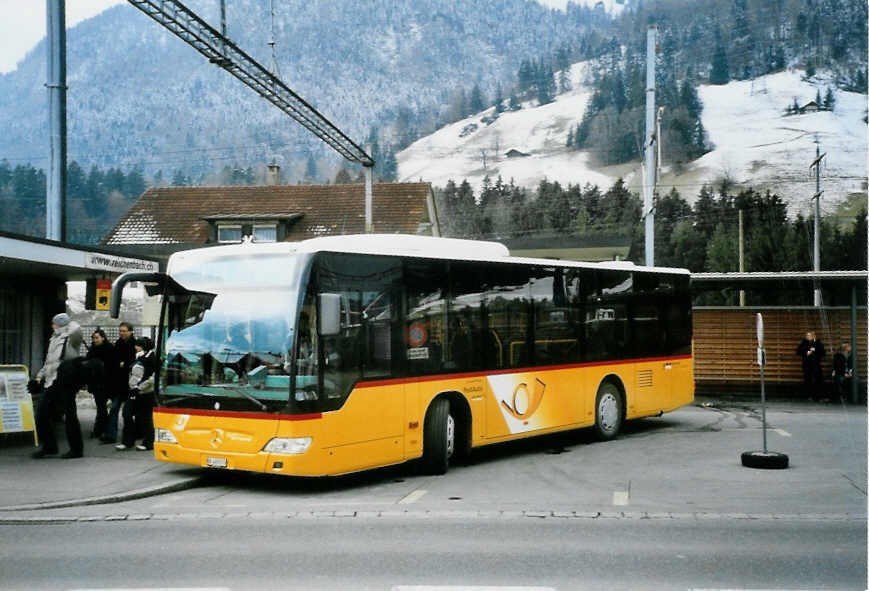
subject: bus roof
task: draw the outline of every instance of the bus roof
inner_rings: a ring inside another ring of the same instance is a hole
[[[438,259],[488,262],[504,262],[553,266],[593,268],[611,270],[627,270],[683,274],[689,274],[688,269],[639,266],[627,261],[583,262],[555,259],[543,259],[511,256],[507,247],[498,242],[397,234],[361,234],[320,237],[297,242],[255,243],[250,242],[180,251],[170,257],[167,271],[172,272],[174,267],[183,260],[182,266],[187,267],[199,260],[204,261],[225,256],[260,254],[296,254],[322,252],[335,252],[401,256]]]

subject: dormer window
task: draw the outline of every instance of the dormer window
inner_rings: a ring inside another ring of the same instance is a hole
[[[269,242],[277,242],[277,228],[276,224],[255,224],[253,227],[253,241],[258,243]]]
[[[223,243],[238,243],[242,241],[242,226],[239,224],[220,224],[217,226],[218,242]]]
[[[278,212],[279,213],[222,214],[218,213],[200,218],[208,223],[208,243],[235,244],[247,241],[257,243],[273,243],[285,240],[291,225],[301,218],[304,214],[290,214]]]

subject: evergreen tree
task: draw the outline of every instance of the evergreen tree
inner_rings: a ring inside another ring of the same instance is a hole
[[[138,199],[145,190],[146,188],[146,184],[140,168],[136,166],[127,174],[123,182],[122,192],[128,199]]]
[[[706,254],[707,268],[708,272],[733,272],[738,271],[738,237],[737,232],[732,224],[727,224],[720,222],[716,226],[708,243]]]
[[[502,87],[500,83],[496,86],[496,93],[494,101],[495,111],[498,114],[503,113],[505,109],[503,93]]]
[[[509,99],[509,111],[517,111],[521,109],[521,104],[518,97],[515,92],[511,92]]]
[[[316,182],[318,174],[317,165],[313,155],[309,155],[307,159],[305,170],[304,178],[307,183],[312,183]]]
[[[182,170],[177,169],[173,172],[173,176],[171,181],[171,185],[175,187],[184,186],[188,186],[189,182],[189,178],[185,176]]]
[[[352,178],[346,168],[342,166],[337,173],[334,179],[333,184],[348,184],[352,183]]]
[[[827,87],[823,102],[823,107],[831,111],[834,109],[835,104],[836,100],[832,88]]]
[[[482,112],[485,107],[481,89],[480,90],[479,84],[475,84],[471,92],[469,103],[469,114],[474,114]]]
[[[716,35],[716,45],[712,59],[712,65],[709,80],[710,84],[715,85],[722,85],[727,84],[730,80],[730,72],[728,58],[726,49],[719,35]]]

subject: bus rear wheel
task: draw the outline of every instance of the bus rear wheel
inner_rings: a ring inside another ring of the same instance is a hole
[[[611,440],[617,436],[621,428],[624,415],[624,407],[622,395],[618,388],[611,382],[604,382],[599,388],[595,402],[595,422],[594,429],[596,437],[602,441]]]
[[[429,474],[438,475],[446,473],[449,465],[449,460],[455,450],[455,421],[450,412],[450,402],[445,398],[437,398],[432,404],[426,416],[424,424],[422,468],[425,473]]]

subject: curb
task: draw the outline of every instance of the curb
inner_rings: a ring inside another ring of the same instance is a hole
[[[136,490],[80,499],[76,499],[0,507],[0,512],[26,511],[63,508],[104,504],[116,503],[190,489],[199,486],[203,479],[202,475],[181,480],[173,483],[154,486]]]
[[[385,520],[394,519],[423,520],[435,519],[486,520],[508,520],[517,519],[567,521],[639,520],[643,521],[660,520],[680,520],[701,521],[712,520],[787,521],[842,522],[865,523],[867,514],[850,513],[838,514],[767,514],[722,513],[624,512],[574,511],[406,511],[383,510],[379,511],[311,511],[289,512],[246,512],[224,513],[219,512],[159,514],[153,513],[123,513],[82,516],[0,516],[0,525],[26,525],[72,523],[222,519],[275,520],[294,520],[381,519]]]

